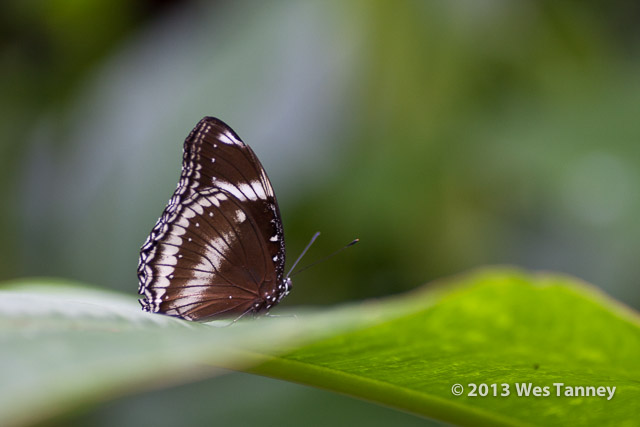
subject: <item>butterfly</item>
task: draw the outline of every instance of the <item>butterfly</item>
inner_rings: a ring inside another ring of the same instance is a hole
[[[141,249],[137,272],[139,283],[140,302],[144,311],[163,314],[196,321],[206,321],[266,312],[283,299],[291,290],[291,279],[284,274],[285,260],[284,232],[279,208],[272,185],[263,167],[252,149],[242,141],[232,129],[220,120],[212,117],[204,117],[185,139],[181,174],[177,188]]]

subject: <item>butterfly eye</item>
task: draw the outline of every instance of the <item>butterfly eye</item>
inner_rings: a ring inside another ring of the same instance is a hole
[[[267,310],[287,295],[291,287],[291,280],[284,276],[285,256],[284,231],[276,197],[266,172],[251,148],[245,144],[231,128],[216,118],[204,117],[185,139],[181,176],[177,188],[141,249],[138,268],[139,292],[144,297],[140,300],[143,310],[193,320],[211,320],[224,317],[236,317]]]

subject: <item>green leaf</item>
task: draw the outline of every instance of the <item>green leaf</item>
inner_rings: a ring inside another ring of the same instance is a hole
[[[640,331],[638,317],[587,286],[565,277],[549,275],[533,276],[511,270],[498,269],[479,272],[438,284],[435,288],[399,297],[349,305],[317,313],[295,310],[297,317],[248,319],[228,327],[193,323],[141,312],[134,298],[48,280],[14,283],[0,292],[0,425],[28,424],[68,411],[82,404],[101,401],[122,394],[217,374],[219,367],[237,369],[325,388],[432,418],[464,425],[525,425],[634,424],[640,392]],[[556,397],[554,382],[574,386],[616,386],[615,397]],[[509,397],[467,397],[468,384],[510,384]],[[518,397],[515,382],[551,387],[549,397]],[[464,396],[454,396],[450,390],[456,382],[464,386]]]
[[[452,423],[464,425],[637,425],[640,394],[640,332],[638,316],[586,285],[568,277],[549,275],[530,275],[510,270],[487,270],[442,283],[439,291],[423,291],[404,296],[397,301],[381,303],[404,312],[402,316],[351,332],[340,333],[253,368],[252,372],[325,388]],[[555,382],[570,386],[616,387],[615,397],[573,397],[557,396]],[[549,397],[517,396],[516,382],[549,388]],[[469,383],[489,385],[489,396],[468,397]],[[451,393],[453,384],[463,385],[464,393],[458,398]],[[502,384],[508,384],[510,395],[501,398]],[[495,398],[491,384],[496,384],[498,394]],[[443,288],[451,289],[446,293],[440,293]],[[357,309],[367,311],[366,305]]]
[[[269,349],[273,354],[292,349],[285,344],[316,339],[329,331],[340,330],[341,326],[320,321],[302,328],[290,319],[268,318],[256,322],[246,319],[230,326],[228,321],[203,324],[142,312],[135,298],[101,290],[83,287],[59,280],[39,279],[5,284],[0,292],[0,425],[23,425],[49,418],[81,406],[152,387],[160,387],[214,375],[220,372],[219,366],[238,370],[262,360]]]

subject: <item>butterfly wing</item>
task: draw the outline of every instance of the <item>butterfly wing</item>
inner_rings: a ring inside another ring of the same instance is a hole
[[[283,281],[285,257],[284,234],[278,206],[273,189],[264,169],[252,150],[225,124],[217,119],[205,116],[185,140],[181,177],[176,190],[141,250],[138,272],[141,301],[144,310],[195,320],[211,319],[267,310],[281,299],[288,291],[288,285]]]

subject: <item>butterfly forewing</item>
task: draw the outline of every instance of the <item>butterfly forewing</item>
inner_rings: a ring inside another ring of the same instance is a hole
[[[283,228],[275,195],[264,169],[251,149],[226,125],[218,119],[206,117],[190,133],[184,144],[183,167],[178,187],[141,250],[138,272],[143,309],[193,320],[205,320],[267,310],[289,292],[289,282],[284,277],[285,250]]]

